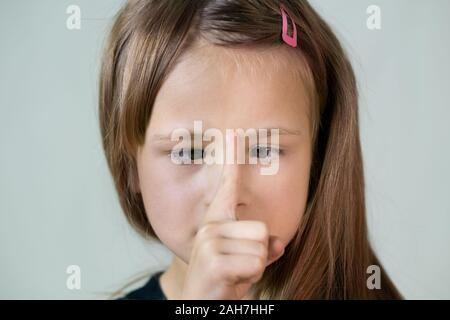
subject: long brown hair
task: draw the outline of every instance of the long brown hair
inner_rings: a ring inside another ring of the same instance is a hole
[[[369,243],[365,215],[365,194],[362,156],[359,133],[358,114],[358,94],[354,73],[347,57],[338,40],[328,25],[305,0],[283,0],[282,4],[297,26],[299,46],[295,49],[305,60],[310,71],[315,97],[314,109],[317,125],[314,131],[312,163],[307,207],[295,238],[287,246],[283,257],[268,267],[263,276],[254,288],[256,297],[278,299],[394,299],[402,298],[378,260]],[[136,149],[143,144],[154,101],[160,87],[179,57],[201,36],[212,44],[229,47],[248,46],[258,48],[281,44],[281,29],[280,0],[130,0],[119,12],[109,36],[103,59],[100,81],[99,110],[100,126],[106,158],[115,183],[121,205],[129,222],[144,237],[157,238],[145,213],[142,197],[137,190]],[[381,270],[381,289],[368,290],[366,269],[371,265],[378,265]]]

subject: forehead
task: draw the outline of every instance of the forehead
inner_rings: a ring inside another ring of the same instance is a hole
[[[223,128],[253,128],[266,126],[275,127],[290,127],[295,130],[302,126],[307,130],[310,122],[310,102],[308,88],[305,82],[305,66],[298,55],[285,46],[262,48],[228,48],[202,43],[189,50],[179,60],[164,82],[155,100],[150,125],[152,131],[162,129],[172,130],[179,127],[191,127],[194,120],[202,120],[208,127]]]

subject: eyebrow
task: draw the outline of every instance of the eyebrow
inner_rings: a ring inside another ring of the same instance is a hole
[[[303,134],[304,133],[300,130],[296,130],[284,128],[269,127],[267,128],[259,128],[255,129],[258,133],[260,129],[261,130],[267,130],[267,135],[269,136],[271,135],[271,131],[274,130],[278,129],[279,131],[279,135],[292,135],[299,136]],[[156,141],[171,141],[171,133],[169,134],[154,134],[151,136],[151,140]],[[195,137],[193,130],[189,130],[189,133],[191,137]],[[203,131],[202,130],[202,135],[197,134],[198,136],[202,136],[203,135]],[[244,132],[248,130],[249,129],[244,130],[243,128]],[[234,131],[238,129],[233,129]],[[205,131],[208,129],[204,130]]]

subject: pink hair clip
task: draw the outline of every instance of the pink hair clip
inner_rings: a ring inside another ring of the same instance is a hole
[[[292,18],[288,15],[286,9],[281,3],[280,7],[282,18],[282,38],[284,42],[292,47],[297,47],[297,32],[296,25]],[[288,35],[288,25],[287,18],[288,16],[291,21],[293,30],[293,35],[291,36]]]

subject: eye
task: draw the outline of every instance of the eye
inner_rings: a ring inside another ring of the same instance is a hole
[[[263,160],[268,160],[272,158],[273,156],[282,154],[282,150],[278,149],[280,148],[265,146],[257,146],[254,148],[252,148],[251,152],[251,156],[256,157]]]
[[[172,160],[178,164],[192,164],[194,160],[198,159],[202,159],[204,156],[204,150],[202,149],[193,149],[184,148],[180,149],[174,150],[170,153]]]

